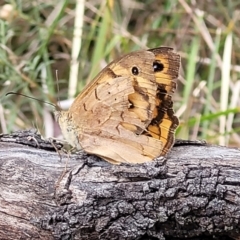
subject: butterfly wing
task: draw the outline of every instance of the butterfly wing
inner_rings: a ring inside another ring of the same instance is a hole
[[[111,92],[109,95],[107,91],[103,91],[104,88],[108,88],[107,82],[113,79],[120,77],[128,78],[133,88],[132,93],[128,95],[128,104],[127,108],[129,113],[125,118],[123,125],[131,131],[137,134],[144,132],[151,121],[154,111],[156,105],[155,100],[157,88],[153,68],[153,63],[155,56],[152,52],[146,51],[141,51],[137,52],[131,53],[114,61],[102,70],[90,85],[76,98],[69,111],[70,112],[79,114],[81,112],[82,119],[88,119],[89,117],[89,112],[83,112],[81,109],[82,107],[80,103],[84,103],[85,108],[89,110],[93,108],[96,100],[99,101],[96,97],[96,91],[104,93],[106,98],[111,99]],[[123,108],[119,104],[120,112]],[[87,123],[92,122],[89,119]],[[137,73],[133,72],[137,69]],[[76,120],[77,123],[80,120]]]
[[[88,121],[87,127],[82,128],[81,133],[76,136],[83,149],[89,153],[97,155],[112,163],[119,163],[123,162],[128,163],[141,163],[150,161],[161,153],[162,149],[162,143],[160,140],[144,135],[138,135],[132,131],[130,131],[124,127],[124,124],[131,119],[131,124],[139,126],[142,122],[134,112],[129,111],[129,102],[128,97],[135,92],[130,78],[124,77],[115,77],[97,86],[95,93],[96,98],[94,101],[94,106],[91,106],[91,112],[87,115]],[[72,113],[73,120],[77,118],[77,114]]]
[[[100,73],[88,87],[76,98],[69,111],[59,113],[58,120],[64,136],[70,143],[77,148],[82,147],[86,152],[103,157],[105,160],[116,163],[124,162],[139,163],[150,161],[158,156],[166,154],[172,145],[174,140],[174,132],[178,124],[178,120],[174,115],[172,108],[172,99],[171,94],[176,89],[176,84],[173,80],[177,77],[180,61],[178,55],[172,52],[172,49],[160,47],[146,51],[134,52],[112,62],[104,69]]]
[[[153,64],[154,69],[154,73],[157,85],[156,103],[153,116],[151,122],[147,128],[146,134],[158,139],[163,143],[163,150],[161,155],[165,155],[169,150],[172,146],[174,142],[174,137],[175,131],[179,123],[178,118],[174,114],[173,108],[173,103],[171,94],[175,92],[176,86],[176,81],[178,77],[179,73],[180,63],[180,57],[178,54],[174,53],[172,48],[164,47],[147,50],[155,54],[155,60]]]
[[[108,66],[117,76],[131,76],[132,85],[134,89],[134,92],[128,96],[128,101],[130,102],[130,106],[129,111],[134,113],[141,120],[142,124],[141,128],[135,129],[134,133],[138,134],[142,133],[151,121],[155,107],[155,98],[156,94],[157,86],[155,79],[153,68],[153,63],[155,56],[152,52],[148,51],[142,51],[138,52],[135,52],[131,54],[125,56],[125,57],[115,61]],[[132,129],[131,121],[128,121],[124,126]]]
[[[92,84],[81,94],[76,99],[72,105],[68,113],[70,117],[67,122],[72,121],[71,125],[77,129],[67,132],[74,136],[71,139],[77,138],[74,144],[80,143],[81,147],[87,152],[98,155],[111,162],[127,162],[140,163],[150,161],[161,153],[162,149],[162,144],[160,140],[142,134],[150,123],[155,109],[155,99],[157,88],[154,75],[153,66],[154,54],[146,51],[142,51],[129,54],[111,63],[97,76]]]

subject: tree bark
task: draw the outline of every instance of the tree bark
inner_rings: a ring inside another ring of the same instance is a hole
[[[61,152],[61,159],[55,149],[61,149],[61,144],[44,140],[33,131],[15,132],[10,135],[0,135],[0,239],[87,239],[91,240],[100,239],[104,240],[121,239],[127,240],[140,239],[239,239],[240,232],[240,150],[200,143],[195,145],[190,142],[178,142],[166,158],[160,158],[149,163],[134,165],[112,165],[95,156],[80,152],[69,156]]]

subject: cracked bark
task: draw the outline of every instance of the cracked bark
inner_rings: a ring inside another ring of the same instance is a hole
[[[240,235],[240,150],[231,148],[207,145],[192,145],[187,143],[183,146],[174,147],[166,159],[162,158],[146,164],[136,165],[112,165],[96,157],[83,153],[73,154],[68,158],[67,154],[62,154],[62,161],[50,142],[45,141],[32,131],[15,132],[11,135],[0,135],[0,239],[87,239],[91,240],[100,239],[129,239],[237,239]],[[55,148],[62,148],[59,144],[55,143]]]

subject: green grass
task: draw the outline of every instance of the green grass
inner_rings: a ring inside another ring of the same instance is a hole
[[[238,10],[240,6],[239,1],[233,0],[223,5],[223,1],[198,2],[198,5],[191,6],[191,1],[184,0],[172,1],[115,1],[111,0],[102,1],[100,5],[94,5],[94,1],[84,1],[84,15],[82,15],[81,6],[76,7],[76,1],[67,0],[42,2],[37,3],[19,0],[5,1],[13,9],[3,16],[4,5],[0,6],[0,132],[9,132],[19,129],[25,129],[37,127],[44,136],[56,136],[60,133],[52,115],[53,109],[42,104],[23,97],[12,95],[5,97],[6,93],[10,91],[18,92],[54,103],[77,95],[83,88],[105,65],[120,55],[136,50],[162,46],[171,46],[182,55],[182,63],[177,92],[174,95],[174,108],[181,121],[177,133],[177,138],[194,139],[204,139],[212,143],[234,146],[240,146],[240,55]],[[77,55],[78,64],[76,69],[71,61],[72,51]],[[77,15],[78,25],[74,22]],[[57,88],[57,78],[59,85],[59,92]],[[74,28],[77,33],[73,36]]]

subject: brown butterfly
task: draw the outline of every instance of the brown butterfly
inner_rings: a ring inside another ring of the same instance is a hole
[[[88,153],[97,155],[112,163],[141,163],[153,160],[154,158],[167,154],[173,145],[175,131],[179,123],[178,118],[174,115],[172,98],[171,94],[176,90],[176,81],[179,73],[180,61],[180,56],[173,52],[173,48],[163,47],[157,48],[135,52],[126,55],[112,62],[102,70],[88,86],[77,97],[68,111],[57,111],[56,116],[64,136],[69,143],[77,149],[83,149]]]

